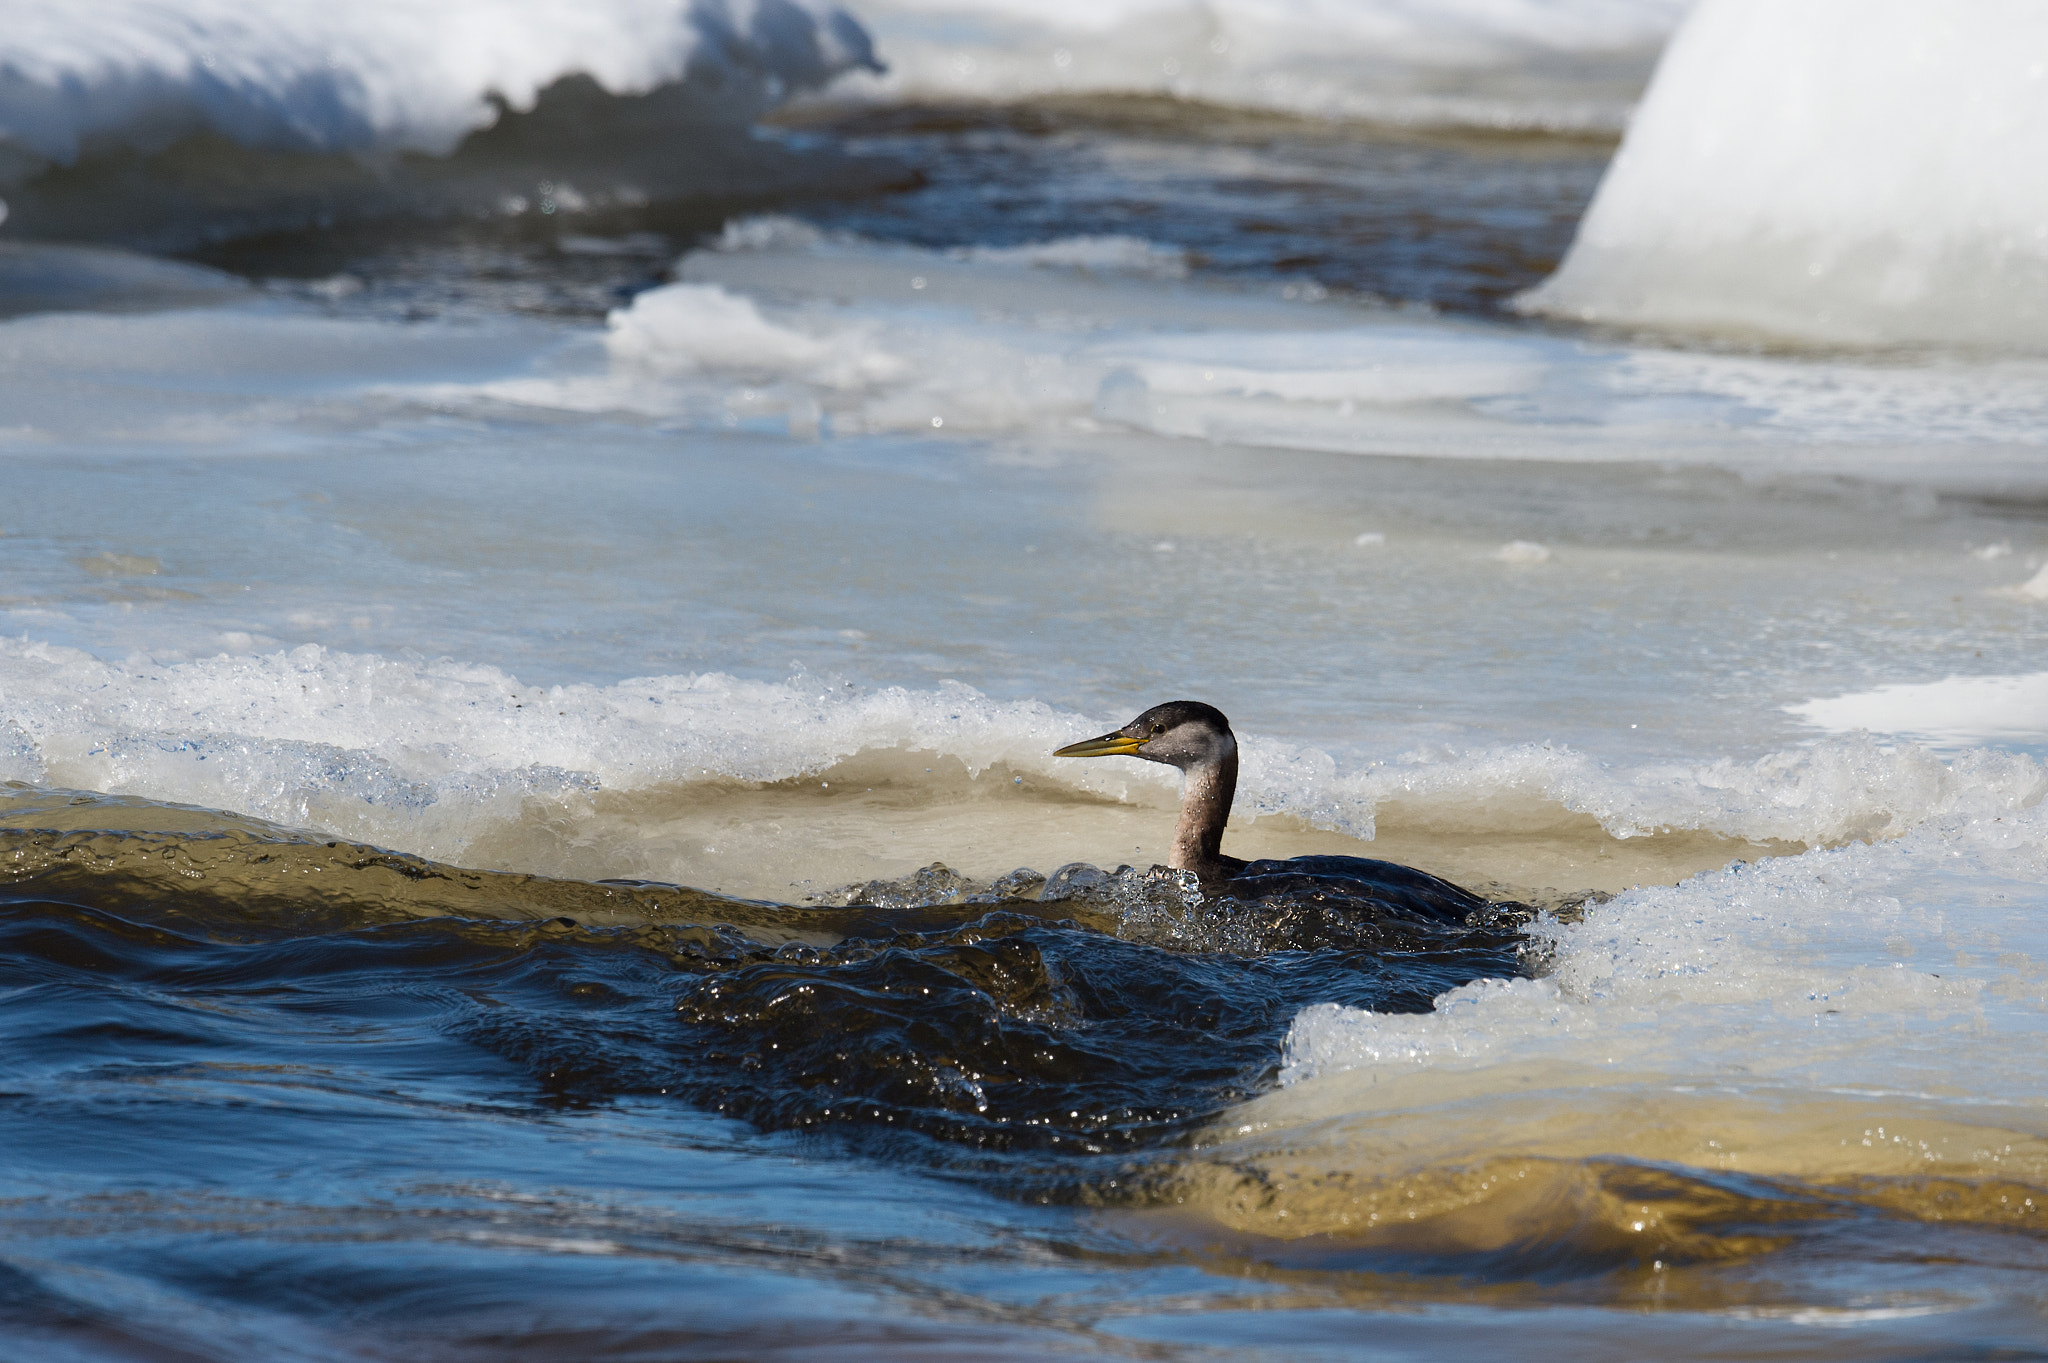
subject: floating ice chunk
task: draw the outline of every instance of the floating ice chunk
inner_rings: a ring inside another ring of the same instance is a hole
[[[2044,565],[2033,577],[2013,589],[2018,595],[2035,600],[2048,600],[2048,565]]]
[[[753,300],[715,285],[674,284],[639,294],[628,308],[614,311],[608,319],[607,348],[612,357],[658,370],[731,369],[806,379],[839,389],[891,379],[903,371],[903,362],[876,347],[863,329],[855,327],[820,338],[767,320]]]
[[[1869,691],[1807,701],[1785,708],[1812,725],[1839,733],[1858,730],[1908,736],[1946,746],[2048,739],[2048,672],[2018,675],[1952,676],[1930,683],[1885,685]],[[2035,581],[2044,583],[2042,595],[2048,598],[2048,568]]]
[[[1125,235],[1086,235],[1009,247],[961,247],[949,253],[957,259],[983,264],[1068,268],[1095,272],[1131,274],[1163,278],[1185,278],[1190,270],[1186,251]]]
[[[1998,542],[1979,547],[1970,551],[1972,556],[1982,561],[1991,561],[2008,556],[2013,552],[2012,547],[2009,542]]]
[[[763,215],[730,220],[724,226],[712,249],[722,252],[807,252],[824,244],[830,239],[824,231],[804,221],[784,215]]]
[[[828,351],[821,341],[767,322],[753,301],[717,286],[679,284],[641,293],[627,309],[613,311],[608,320],[607,348],[613,356],[663,367],[688,367],[722,365],[776,369],[805,369],[821,361]]]
[[[1493,552],[1492,557],[1499,562],[1518,565],[1530,565],[1548,562],[1552,557],[1552,551],[1544,544],[1523,540],[1515,540],[1503,545]]]
[[[1356,536],[1353,542],[1357,546],[1362,547],[1383,546],[1386,542],[1386,534],[1379,532],[1364,532]]]

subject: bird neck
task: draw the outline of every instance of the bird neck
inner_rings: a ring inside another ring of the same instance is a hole
[[[1204,880],[1221,877],[1230,866],[1220,851],[1221,840],[1233,802],[1239,764],[1234,748],[1218,759],[1186,769],[1179,820],[1168,865],[1178,869],[1191,870]]]

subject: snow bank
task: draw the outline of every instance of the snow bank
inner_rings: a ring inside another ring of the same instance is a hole
[[[1937,7],[1900,0],[1817,0],[1791,7],[1764,0],[1704,0],[1672,43],[1560,271],[1520,301],[1524,309],[1592,322],[1779,336],[1834,344],[1933,343],[2038,350],[2048,346],[2048,179],[2037,171],[2048,132],[2048,9],[2020,0]]]

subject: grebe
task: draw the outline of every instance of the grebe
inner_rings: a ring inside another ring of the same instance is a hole
[[[1490,901],[1440,878],[1395,863],[1355,857],[1318,855],[1250,862],[1223,854],[1221,843],[1234,797],[1238,774],[1238,745],[1226,717],[1212,705],[1193,701],[1173,701],[1150,708],[1117,731],[1057,749],[1054,756],[1081,757],[1129,756],[1178,767],[1184,775],[1182,802],[1168,863],[1173,868],[1194,872],[1206,889],[1225,889],[1234,896],[1263,897],[1281,893],[1362,901],[1372,906],[1442,921],[1457,921],[1491,905]]]

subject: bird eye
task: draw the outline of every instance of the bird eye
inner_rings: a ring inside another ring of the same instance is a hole
[[[1161,735],[1165,730],[1164,724],[1155,723],[1152,727],[1151,732],[1154,737]]]

